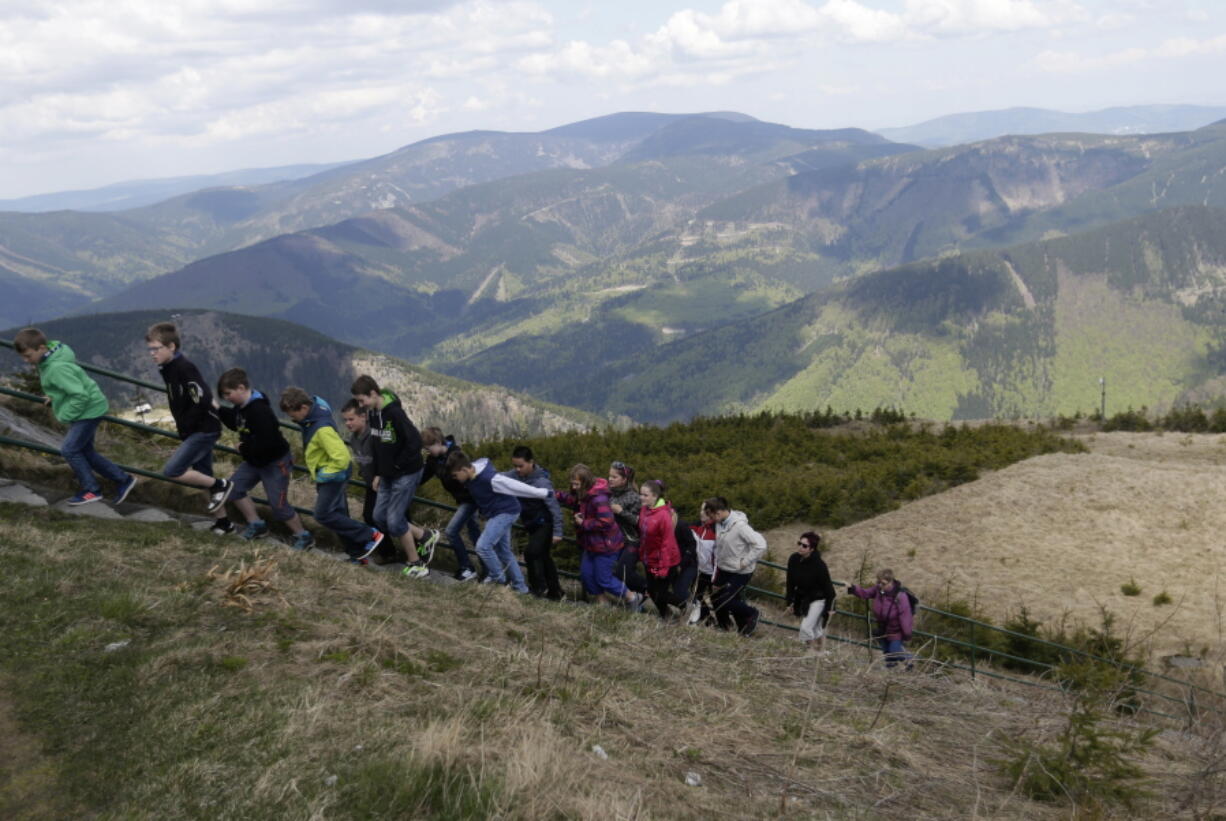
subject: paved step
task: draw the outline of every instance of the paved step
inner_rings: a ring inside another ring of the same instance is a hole
[[[5,484],[0,484],[0,501],[39,507],[49,506],[47,500],[24,485],[10,480],[3,480]]]

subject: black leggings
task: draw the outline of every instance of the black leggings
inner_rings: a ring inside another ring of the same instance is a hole
[[[667,618],[669,604],[681,609],[684,599],[677,600],[675,586],[680,573],[679,566],[673,566],[665,577],[657,577],[649,572],[647,576],[647,593],[655,605],[661,618]]]
[[[524,549],[524,559],[527,567],[528,585],[533,596],[560,600],[563,596],[559,583],[557,569],[551,554],[553,530],[551,524],[546,523],[529,530],[527,542]]]
[[[621,581],[632,591],[642,593],[647,592],[647,582],[638,571],[639,546],[636,544],[632,546],[626,546],[620,553],[614,569],[614,576]]]

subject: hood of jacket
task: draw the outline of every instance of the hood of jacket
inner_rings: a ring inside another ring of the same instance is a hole
[[[313,402],[310,410],[305,418],[299,424],[302,429],[304,446],[308,444],[318,430],[322,427],[336,427],[332,415],[332,410],[329,404],[322,397],[312,396]]]
[[[47,366],[70,364],[69,365],[77,363],[74,351],[65,343],[55,340],[47,342],[48,351],[47,355],[38,363],[40,367]]]
[[[597,495],[610,495],[610,489],[607,480],[603,478],[597,478],[591,488],[589,488],[584,497],[587,498]]]
[[[747,515],[743,512],[738,510],[732,510],[723,522],[718,523],[716,527],[717,533],[730,531],[742,524],[746,524],[748,521]]]

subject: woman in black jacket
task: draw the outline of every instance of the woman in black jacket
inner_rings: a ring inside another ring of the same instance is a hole
[[[825,628],[834,607],[835,592],[828,569],[818,550],[820,536],[814,532],[804,532],[799,538],[797,544],[798,550],[788,558],[786,586],[786,605],[802,620],[799,630],[799,636],[809,647],[825,653]]]

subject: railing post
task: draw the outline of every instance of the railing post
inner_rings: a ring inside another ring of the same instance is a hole
[[[976,668],[978,644],[977,643],[976,622],[971,620],[971,633],[970,637],[971,651],[971,675],[973,679],[976,677]]]

